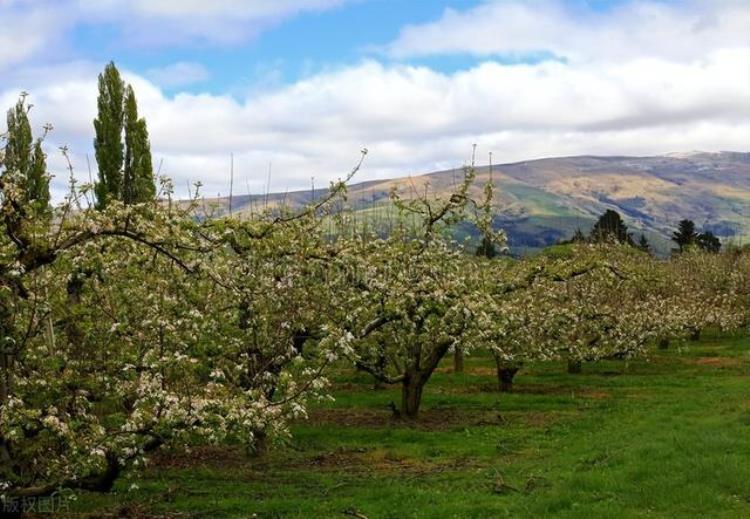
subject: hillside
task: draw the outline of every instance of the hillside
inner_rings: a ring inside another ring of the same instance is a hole
[[[518,254],[570,237],[578,226],[585,232],[605,209],[614,209],[621,213],[635,234],[645,233],[661,252],[669,250],[668,236],[681,218],[693,219],[699,227],[713,232],[725,240],[747,240],[750,235],[750,153],[727,152],[715,153],[694,152],[650,157],[602,157],[586,156],[542,159],[494,166],[491,173],[497,189],[497,225],[508,232],[511,249]],[[364,182],[350,186],[349,198],[352,209],[365,215],[377,215],[387,210],[389,192],[395,186],[405,196],[427,190],[435,194],[448,193],[463,173],[458,169],[396,179]],[[240,214],[280,205],[297,207],[309,202],[314,194],[309,191],[233,197],[233,212]],[[489,167],[478,167],[475,188],[477,196],[490,175]],[[228,210],[228,199],[210,201],[221,212]],[[324,196],[325,190],[318,190],[314,197]]]

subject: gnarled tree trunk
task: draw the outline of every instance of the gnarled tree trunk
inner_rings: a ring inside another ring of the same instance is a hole
[[[496,356],[498,384],[499,391],[504,392],[511,392],[513,387],[513,379],[521,367],[521,363],[512,363],[504,361]]]
[[[455,343],[451,340],[446,340],[433,346],[426,355],[421,355],[422,347],[418,348],[414,351],[420,352],[413,357],[410,364],[406,369],[402,381],[402,390],[401,417],[409,419],[415,419],[418,415],[422,398],[423,390],[440,361],[448,352]]]
[[[429,377],[420,372],[410,370],[406,375],[402,383],[402,391],[401,416],[405,418],[413,419],[417,418],[422,398],[423,390]]]
[[[582,371],[582,362],[579,360],[574,360],[570,359],[572,360],[568,360],[567,371],[570,374],[580,374]]]
[[[660,338],[658,342],[658,349],[663,350],[664,350],[668,349],[670,344],[670,340],[667,338]]]

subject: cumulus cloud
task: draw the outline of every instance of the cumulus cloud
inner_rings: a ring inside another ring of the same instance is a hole
[[[117,24],[129,41],[139,45],[170,45],[188,43],[234,44],[256,36],[262,31],[286,18],[304,12],[321,11],[341,5],[348,0],[214,0],[210,2],[199,0],[76,0],[76,9],[87,16],[111,21]]]
[[[463,11],[447,8],[442,17],[434,22],[404,27],[398,38],[382,50],[397,58],[450,54],[497,55],[520,55],[549,51],[555,55],[573,61],[600,60],[611,61],[649,56],[681,61],[690,61],[707,53],[726,48],[746,47],[750,42],[747,29],[750,25],[750,11],[746,0],[688,0],[677,2],[646,0],[625,2],[605,11],[592,10],[579,3],[559,0],[542,0],[531,2],[516,0],[486,0],[474,8]]]
[[[66,34],[78,25],[105,23],[112,27],[112,37],[133,46],[195,44],[235,44],[257,36],[261,32],[287,18],[303,12],[319,11],[334,8],[350,0],[84,0],[2,0],[0,4],[0,68],[22,63],[32,57],[42,55],[47,59],[58,50],[58,44],[64,41]]]
[[[51,54],[57,49],[63,35],[72,25],[74,21],[74,17],[56,4],[35,3],[30,0],[6,0],[0,3],[0,71],[6,66],[23,63],[31,57],[46,51]]]
[[[570,154],[647,154],[696,149],[744,149],[750,141],[750,80],[744,67],[750,60],[750,49],[715,52],[694,65],[655,59],[640,59],[620,64],[577,66],[551,62],[529,65],[505,65],[490,61],[453,74],[442,74],[425,67],[401,65],[387,66],[372,60],[338,71],[319,74],[275,91],[240,100],[230,96],[182,93],[169,98],[152,81],[126,71],[126,79],[135,85],[141,112],[147,118],[157,162],[164,158],[164,173],[174,176],[179,191],[186,192],[186,181],[203,181],[209,194],[226,192],[230,153],[234,153],[240,187],[262,192],[269,163],[273,163],[273,189],[306,188],[312,175],[322,184],[344,173],[363,145],[372,150],[362,178],[387,177],[461,165],[475,141],[501,161]],[[16,83],[33,94],[35,124],[52,121],[57,126],[49,145],[70,144],[79,170],[86,172],[84,153],[90,153],[96,92],[94,67],[80,64],[75,71],[55,70],[56,82],[50,83],[41,72],[27,74]],[[0,95],[7,106],[15,93]]]

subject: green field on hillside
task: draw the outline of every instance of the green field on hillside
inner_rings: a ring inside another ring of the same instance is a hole
[[[539,517],[750,517],[750,338],[708,338],[681,348],[653,352],[650,360],[602,362],[585,366],[582,375],[567,375],[559,363],[529,365],[519,373],[513,394],[498,394],[492,358],[479,353],[468,358],[464,374],[455,374],[447,361],[427,386],[422,417],[415,424],[392,419],[386,405],[400,396],[395,389],[373,390],[370,377],[343,368],[334,378],[335,402],[312,409],[309,420],[294,425],[288,446],[256,460],[229,448],[207,448],[185,453],[159,453],[141,478],[119,481],[113,494],[82,494],[71,507],[70,514],[152,517],[357,517],[362,518]]]

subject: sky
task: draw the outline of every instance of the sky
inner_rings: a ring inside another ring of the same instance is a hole
[[[691,151],[750,151],[750,0],[0,0],[0,107],[10,107],[23,91],[30,95],[32,123],[38,132],[48,122],[55,127],[45,142],[56,197],[65,191],[68,175],[59,147],[67,145],[76,177],[83,182],[97,175],[92,148],[98,73],[112,59],[135,89],[141,113],[147,119],[154,159],[160,173],[172,177],[178,197],[185,195],[190,185],[200,180],[205,196],[228,195],[230,155],[234,154],[236,194],[304,189],[343,177],[357,163],[362,147],[370,151],[357,180],[396,177],[465,165],[476,143],[480,164],[492,153],[496,164],[563,155],[645,155]]]

